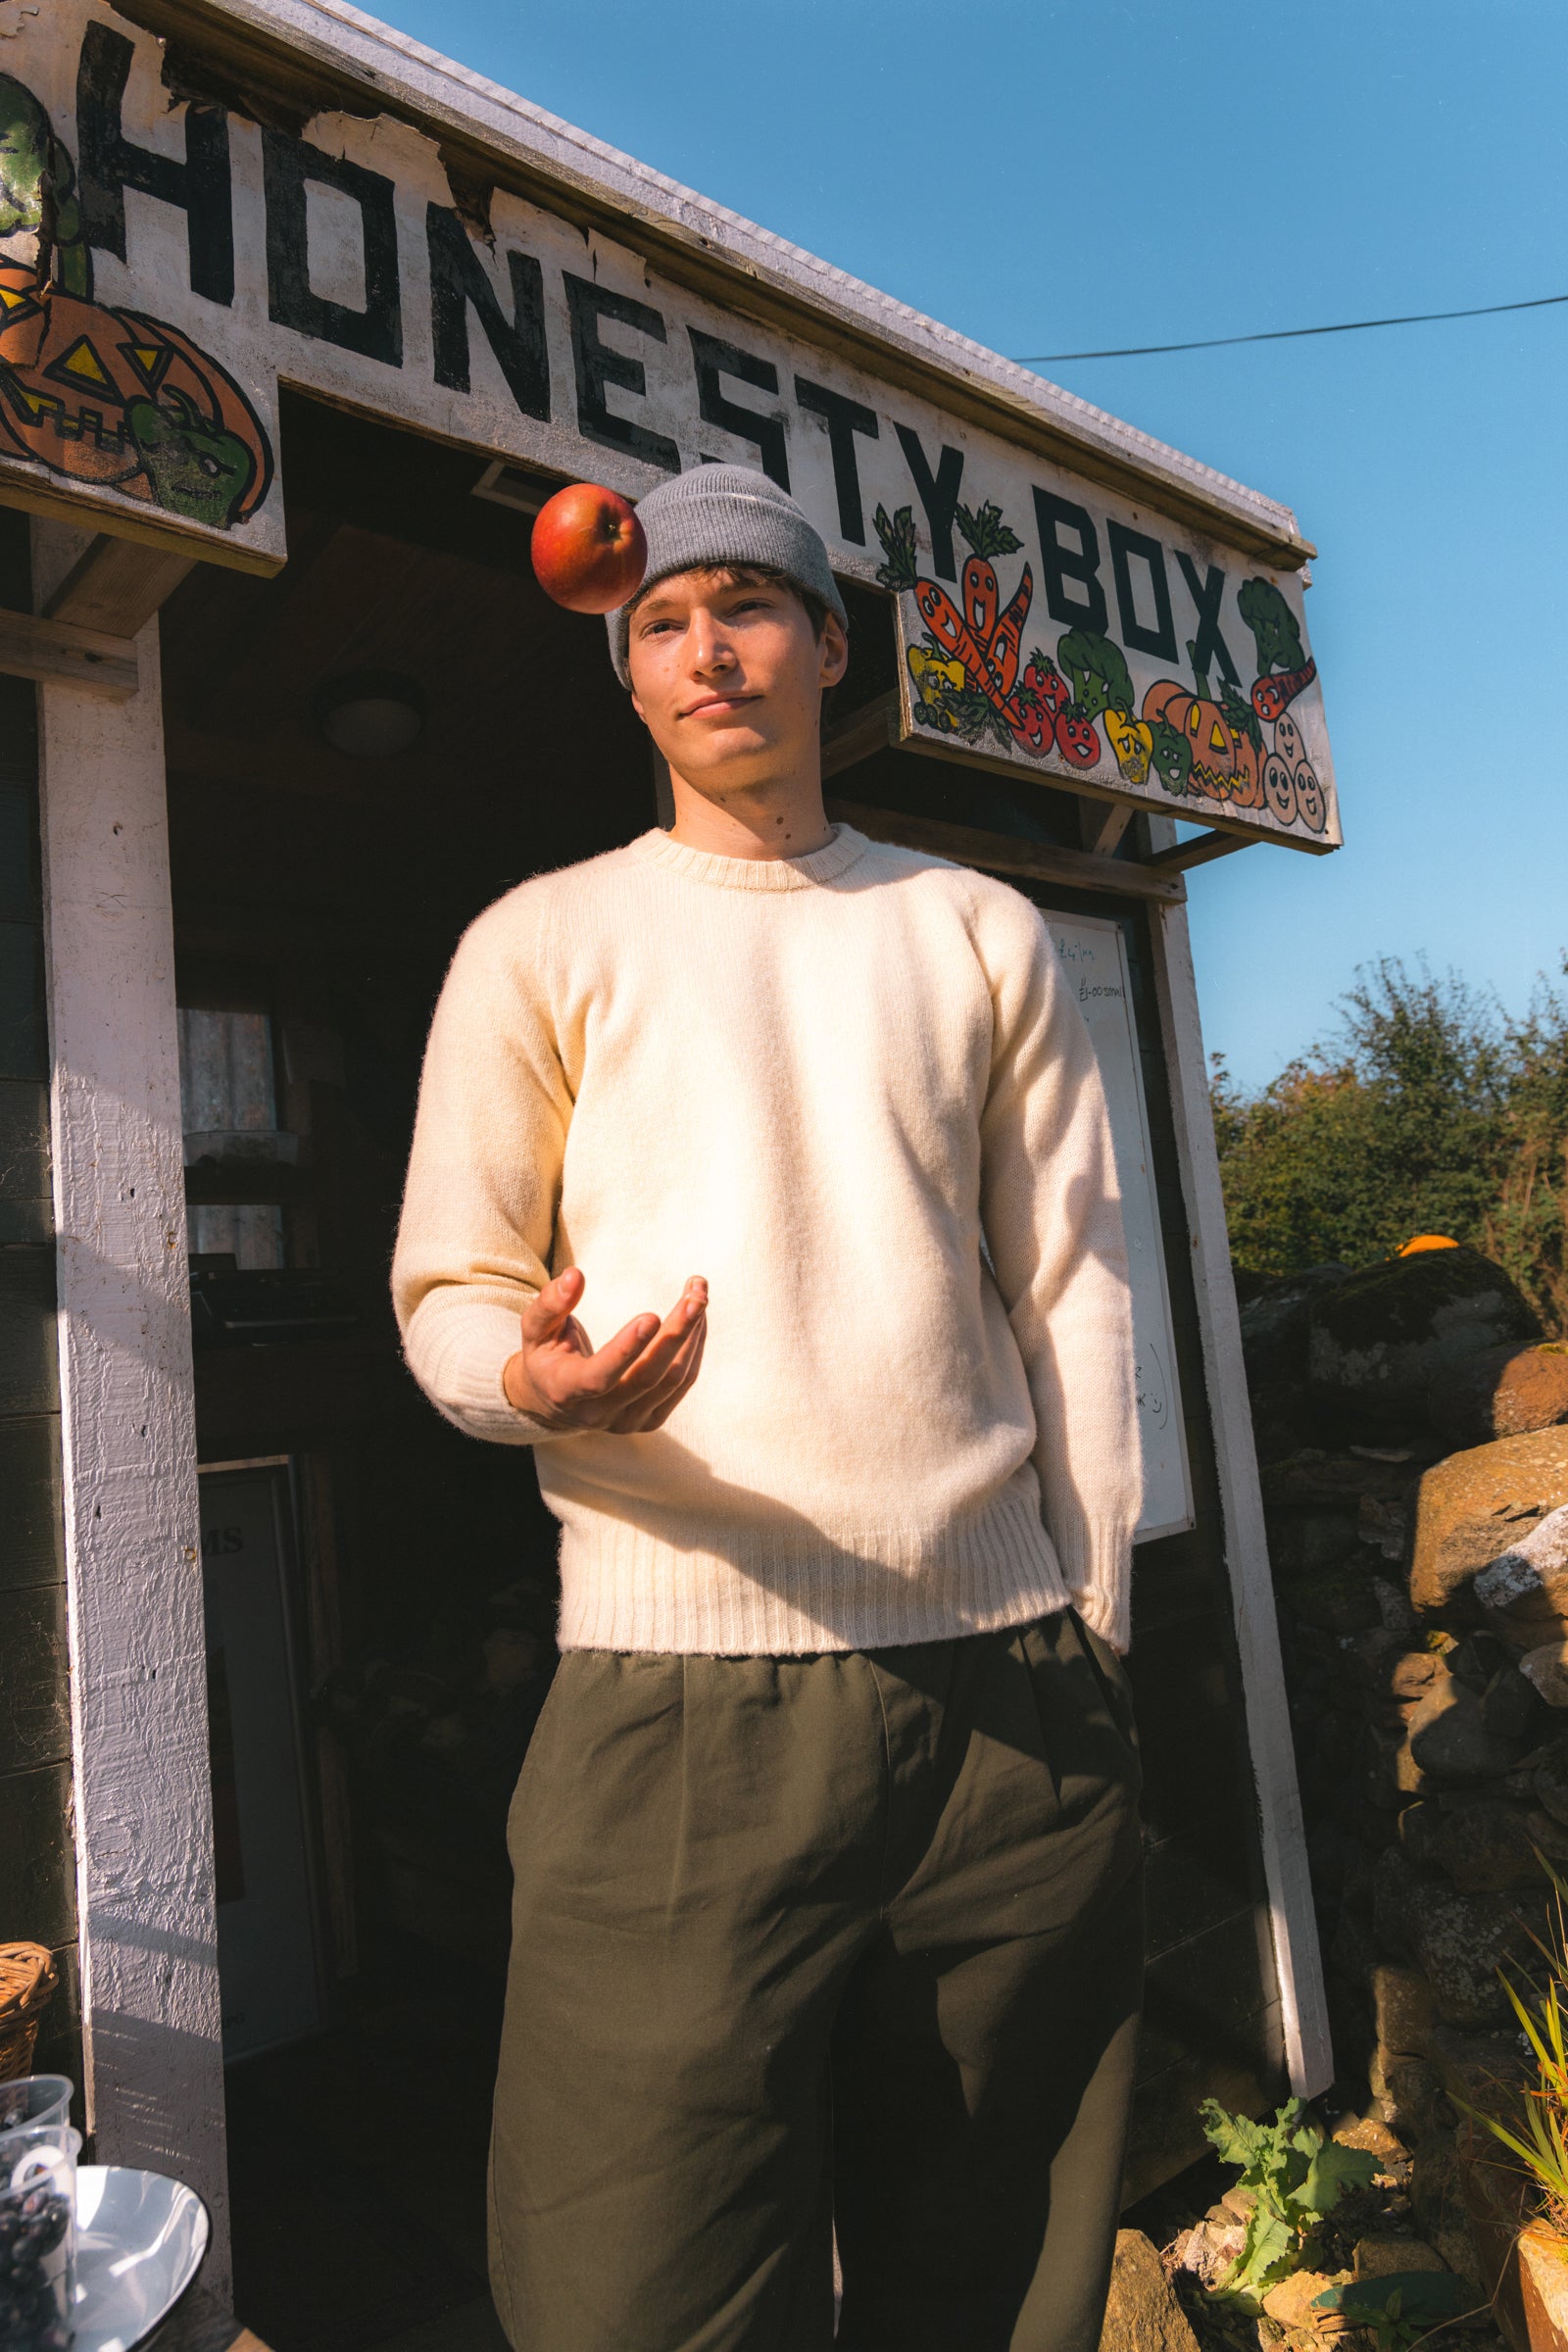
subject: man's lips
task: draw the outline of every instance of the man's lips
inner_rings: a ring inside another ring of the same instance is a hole
[[[732,695],[716,695],[709,696],[689,707],[680,713],[681,717],[686,718],[711,711],[735,709],[760,699],[756,693],[739,693]]]

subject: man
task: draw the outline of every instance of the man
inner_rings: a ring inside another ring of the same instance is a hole
[[[612,662],[671,771],[674,828],[514,890],[461,943],[433,1022],[393,1279],[410,1365],[439,1409],[477,1438],[534,1446],[543,1494],[563,1523],[561,1660],[513,1805],[514,1942],[492,2149],[491,2268],[501,2317],[519,2352],[825,2352],[833,2339],[832,2229],[843,2264],[842,2348],[863,2352],[1096,2352],[1114,2227],[1142,1971],[1137,1771],[1119,1652],[1140,1484],[1126,1260],[1106,1115],[1091,1046],[1037,911],[1001,883],[827,823],[820,791],[820,701],[847,665],[846,614],[819,537],[788,496],[749,469],[705,465],[644,500],[645,584],[610,623]]]

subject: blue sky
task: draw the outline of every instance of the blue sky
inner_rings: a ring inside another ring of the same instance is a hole
[[[1568,293],[1563,228],[1568,13],[1561,0],[1329,0],[1286,11],[1231,0],[807,0],[688,10],[609,0],[383,0],[390,23],[876,285],[1011,356],[1195,337]],[[1563,538],[1568,525],[1568,306],[1515,316],[1173,357],[1061,365],[1046,370],[1074,391],[1293,506],[1321,552],[1306,609],[1326,695],[1348,847],[1328,860],[1255,846],[1192,877],[1192,916],[1206,1037],[1247,1084],[1262,1083],[1332,1025],[1357,964],[1386,954],[1456,968],[1517,1007],[1568,948],[1568,686]]]

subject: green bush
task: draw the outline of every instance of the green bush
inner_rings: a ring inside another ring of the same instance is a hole
[[[1211,1094],[1233,1254],[1239,1267],[1272,1280],[1335,1258],[1356,1268],[1379,1261],[1418,1232],[1440,1233],[1482,1250],[1505,1268],[1552,1330],[1568,1332],[1568,993],[1542,980],[1525,1014],[1516,1018],[1458,979],[1385,959],[1362,969],[1345,1004],[1341,1034],[1295,1061],[1258,1093],[1248,1096],[1231,1080],[1222,1056],[1213,1056]]]

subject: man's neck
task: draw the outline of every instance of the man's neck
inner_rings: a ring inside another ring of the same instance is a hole
[[[761,785],[719,798],[704,795],[672,769],[669,774],[676,814],[670,837],[681,844],[713,855],[742,859],[775,859],[802,857],[825,847],[833,835],[825,813],[819,772]]]

